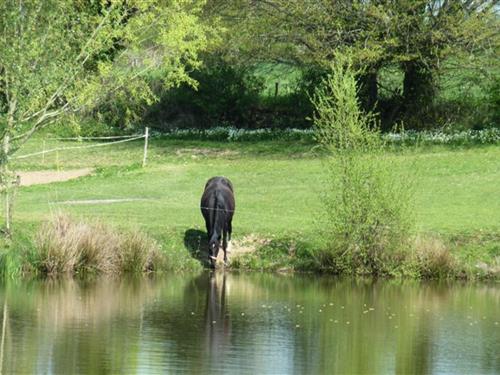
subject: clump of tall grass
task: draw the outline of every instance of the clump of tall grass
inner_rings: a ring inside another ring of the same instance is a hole
[[[443,241],[436,237],[424,236],[419,235],[415,237],[414,250],[409,258],[409,263],[415,270],[419,277],[424,279],[447,278],[453,276],[458,276],[460,272],[460,268],[450,251],[448,246]]]
[[[162,261],[162,257],[156,242],[141,232],[122,232],[101,223],[88,223],[81,221],[76,221],[65,215],[60,215],[43,224],[36,236],[34,253],[32,257],[33,266],[41,273],[51,275],[63,274],[96,273],[113,274],[146,272],[154,270],[160,267]]]
[[[348,58],[338,55],[329,75],[325,78],[312,99],[315,110],[314,123],[316,139],[331,153],[325,165],[328,175],[325,196],[326,220],[324,230],[329,246],[324,250],[319,252],[317,258],[321,268],[340,273],[373,274],[385,274],[388,263],[400,257],[407,244],[412,225],[411,204],[411,178],[398,172],[397,160],[385,151],[385,143],[380,133],[378,124],[374,115],[361,110],[357,97],[356,74]]]

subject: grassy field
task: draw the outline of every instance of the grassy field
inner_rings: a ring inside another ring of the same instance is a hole
[[[78,217],[97,219],[126,228],[140,228],[160,240],[165,249],[181,259],[187,257],[184,242],[188,230],[204,230],[204,224],[199,209],[199,201],[205,181],[213,175],[226,175],[233,181],[236,190],[237,210],[233,225],[235,239],[251,234],[269,238],[293,238],[313,248],[323,245],[317,234],[322,212],[323,172],[323,157],[314,144],[295,142],[251,142],[229,143],[153,139],[150,144],[148,165],[145,169],[140,167],[143,143],[139,141],[93,149],[67,151],[15,161],[15,170],[65,169],[95,167],[96,171],[92,176],[60,183],[23,187],[18,192],[14,217],[16,229],[30,232],[42,221],[56,213],[63,212]],[[391,153],[400,169],[414,167],[418,176],[415,192],[417,232],[442,236],[461,244],[468,262],[487,261],[500,255],[500,146],[487,146],[464,148],[436,146],[422,149]],[[21,154],[46,148],[81,145],[77,142],[46,141],[44,145],[40,139],[34,139]],[[132,199],[128,202],[82,204],[66,203],[72,200]]]

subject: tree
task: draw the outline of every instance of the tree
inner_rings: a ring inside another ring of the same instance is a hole
[[[379,275],[385,273],[386,261],[406,247],[412,224],[411,212],[412,182],[411,174],[402,175],[397,170],[394,158],[390,158],[385,151],[386,147],[380,135],[377,121],[373,115],[362,110],[358,99],[356,73],[352,65],[351,58],[340,53],[335,56],[330,72],[318,87],[312,100],[315,109],[314,126],[316,139],[331,154],[324,165],[328,177],[326,187],[324,203],[325,209],[326,238],[330,241],[329,248],[318,253],[321,266],[331,267],[334,272],[340,273],[344,271],[365,274]]]
[[[388,48],[388,54],[391,62],[400,65],[404,73],[403,84],[403,107],[406,112],[415,115],[424,113],[432,104],[438,90],[437,78],[446,66],[445,62],[450,58],[454,58],[460,61],[470,61],[470,57],[487,56],[494,60],[498,54],[499,40],[497,30],[499,25],[496,10],[497,0],[463,0],[459,1],[437,0],[407,0],[396,2],[388,10],[386,14],[391,18],[391,34],[397,42]],[[484,60],[474,66],[476,71],[480,72]],[[379,1],[385,8],[387,1]]]
[[[337,51],[348,50],[356,67],[364,70],[358,78],[362,84],[360,92],[365,96],[365,101],[370,109],[378,101],[378,74],[384,66],[399,66],[404,73],[403,88],[403,107],[410,112],[419,108],[424,109],[432,103],[438,88],[437,79],[444,66],[443,61],[455,56],[469,56],[487,55],[491,61],[495,61],[498,51],[499,41],[497,8],[499,0],[346,0],[338,1],[316,0],[309,1],[293,0],[238,0],[238,6],[244,12],[236,19],[239,34],[233,37],[240,43],[240,51],[253,58],[287,62],[302,66],[317,66],[326,71]]]
[[[172,0],[166,3],[160,0],[143,1],[139,0],[110,0],[106,1],[88,0],[46,0],[42,1],[4,0],[0,5],[0,136],[2,144],[0,152],[0,183],[8,198],[14,185],[13,174],[9,169],[9,160],[36,133],[62,116],[84,110],[107,98],[110,94],[127,90],[131,99],[152,101],[154,97],[147,84],[147,75],[154,71],[162,76],[164,85],[168,87],[184,82],[195,83],[189,76],[189,71],[200,64],[198,53],[218,37],[215,28],[202,22],[200,15],[203,10],[204,0]],[[10,214],[7,203],[5,232],[10,233]]]

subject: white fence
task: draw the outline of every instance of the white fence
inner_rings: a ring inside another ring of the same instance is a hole
[[[51,138],[55,140],[75,140],[84,141],[114,140],[109,142],[78,146],[58,147],[31,153],[12,157],[13,160],[23,159],[41,155],[44,156],[50,153],[69,150],[84,149],[109,146],[132,141],[140,139],[144,139],[144,147],[142,163],[143,167],[147,164],[147,158],[149,135],[149,128],[146,126],[144,134],[137,135],[123,136],[92,137],[79,137],[57,138]]]

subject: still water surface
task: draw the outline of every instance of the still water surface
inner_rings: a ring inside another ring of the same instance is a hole
[[[69,374],[74,373],[104,374],[210,373],[224,374],[245,373],[254,374],[277,373],[317,374],[370,373],[500,374],[500,287],[493,285],[432,284],[341,280],[324,277],[252,274],[203,273],[199,275],[172,276],[159,279],[121,280],[100,280],[92,282],[50,281],[0,285],[1,332],[0,351],[1,373]]]

